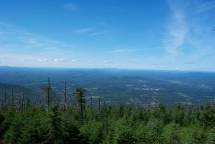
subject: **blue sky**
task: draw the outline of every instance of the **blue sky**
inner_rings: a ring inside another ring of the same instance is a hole
[[[5,66],[44,67],[89,68],[116,68],[139,69],[187,70],[192,70],[215,71],[215,1],[213,0],[92,0],[88,1],[84,0],[0,0],[0,65]]]

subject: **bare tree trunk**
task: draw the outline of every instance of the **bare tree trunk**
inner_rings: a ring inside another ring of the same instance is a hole
[[[11,105],[14,106],[14,89],[12,87],[11,92]]]
[[[50,78],[48,78],[48,82],[47,93],[47,103],[48,109],[49,111],[50,103],[50,95],[51,85]]]
[[[21,111],[24,112],[24,103],[25,105],[24,100],[25,100],[24,89],[23,89],[21,101]]]
[[[67,82],[65,81],[64,94],[64,112],[67,108]]]
[[[92,97],[91,95],[90,102],[91,110],[93,108],[93,104]]]
[[[0,98],[0,107],[4,106],[3,105],[3,99],[2,90],[1,88],[0,95],[1,93]]]
[[[4,94],[4,106],[7,106],[7,89],[5,87]]]
[[[100,95],[98,101],[99,99],[99,113],[101,109],[101,98]]]

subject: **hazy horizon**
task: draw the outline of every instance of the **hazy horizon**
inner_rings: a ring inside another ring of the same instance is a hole
[[[185,70],[169,69],[155,69],[139,68],[109,68],[111,67],[107,68],[103,67],[102,69],[102,67],[98,68],[94,67],[46,67],[48,66],[40,67],[35,67],[19,66],[0,66],[0,70],[1,68],[18,69],[35,69],[52,70],[108,70],[112,71],[110,70],[128,71],[150,71],[171,72],[195,72],[199,73],[197,72],[204,73],[215,73],[215,70]]]

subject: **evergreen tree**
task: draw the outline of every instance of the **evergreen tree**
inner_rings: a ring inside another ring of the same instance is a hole
[[[178,135],[176,131],[173,131],[170,135],[169,142],[166,144],[182,144],[182,143],[179,136]]]
[[[22,136],[22,132],[24,124],[24,119],[19,115],[20,116],[16,116],[12,122],[9,128],[6,132],[6,133],[4,137],[6,143],[13,144],[21,144]]]
[[[200,129],[196,129],[192,135],[192,138],[190,144],[205,144],[206,139],[207,137],[206,136],[206,132],[205,132],[199,128]]]
[[[3,128],[3,123],[5,119],[5,118],[1,112],[0,113],[0,139],[1,139],[4,133]]]
[[[71,126],[67,126],[65,130],[66,134],[65,132],[64,140],[64,144],[88,144],[89,142],[88,138],[80,133],[79,128],[74,125],[69,125]]]
[[[117,144],[135,144],[137,141],[137,137],[136,139],[135,135],[133,135],[131,131],[126,131],[124,132],[118,137]]]
[[[37,111],[36,111],[32,114],[25,116],[28,117],[31,115],[31,120],[30,118],[25,124],[24,128],[22,132],[22,144],[30,144],[28,143],[34,144],[45,143],[48,138],[48,132],[49,126],[47,113],[43,110],[42,109]]]
[[[214,128],[210,130],[205,144],[215,144],[215,128]]]
[[[205,127],[210,127],[215,125],[215,107],[211,105],[206,105],[206,107],[202,110],[200,114],[200,118],[201,124]]]
[[[49,115],[49,127],[48,136],[47,143],[50,144],[59,144],[63,143],[62,137],[63,137],[62,119],[61,118],[59,111],[58,106],[54,106],[51,110],[50,114]]]

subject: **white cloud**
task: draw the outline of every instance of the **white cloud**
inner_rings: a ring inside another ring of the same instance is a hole
[[[66,60],[63,58],[54,58],[53,61],[56,62],[64,62]]]
[[[79,61],[76,59],[70,59],[69,61],[73,63]]]
[[[41,63],[46,62],[49,60],[46,58],[38,58],[37,61]]]

